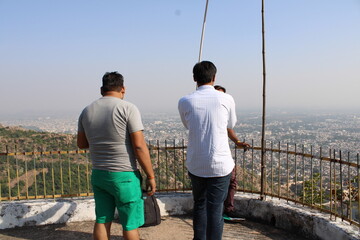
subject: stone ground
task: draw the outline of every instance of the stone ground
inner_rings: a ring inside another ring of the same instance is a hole
[[[0,230],[0,240],[18,240],[22,239],[27,240],[65,240],[70,239],[79,240],[92,239],[92,234],[93,222],[76,222],[78,223],[57,224],[44,226],[30,227],[25,227],[10,229]],[[231,240],[235,239],[244,240],[303,240],[306,238],[274,228],[275,227],[270,226],[248,220],[246,220],[239,223],[225,223],[223,236],[223,240]],[[140,228],[141,239],[148,240],[187,240],[192,239],[192,221],[190,217],[187,216],[163,217],[160,225],[152,227]],[[111,240],[122,240],[122,234],[121,225],[114,223],[112,227],[112,235]]]

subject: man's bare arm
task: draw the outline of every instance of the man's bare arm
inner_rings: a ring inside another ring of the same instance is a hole
[[[154,172],[153,170],[151,161],[149,151],[144,138],[143,133],[142,131],[138,131],[136,132],[130,134],[130,135],[135,154],[139,163],[146,174],[147,176],[147,184],[150,188],[150,193],[149,191],[148,195],[152,195],[155,193],[156,189],[156,185]]]
[[[77,145],[80,149],[84,149],[89,148],[89,144],[87,138],[85,134],[85,132],[78,132],[77,137]]]
[[[244,150],[248,150],[246,149],[250,147],[250,146],[251,145],[245,142],[241,142],[236,135],[235,131],[232,129],[229,128],[227,129],[228,133],[228,137],[239,147],[244,148]]]

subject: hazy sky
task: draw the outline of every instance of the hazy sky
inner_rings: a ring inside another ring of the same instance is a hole
[[[195,90],[195,84],[192,79],[192,67],[197,62],[205,4],[206,0],[75,0],[50,1],[46,0],[0,0],[0,115],[35,112],[80,112],[88,104],[98,98],[102,75],[108,71],[118,71],[124,75],[127,92],[125,98],[137,105],[142,112],[176,112],[178,98]],[[267,103],[269,108],[294,109],[348,109],[360,112],[360,0],[266,0],[265,18],[266,25]],[[261,0],[210,0],[209,4],[202,60],[212,60],[218,68],[217,83],[223,85],[235,99],[238,109],[253,109],[261,112],[262,94],[261,18]]]

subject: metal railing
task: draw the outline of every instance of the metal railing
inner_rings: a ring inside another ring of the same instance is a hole
[[[359,182],[360,176],[359,153],[355,154],[348,152],[337,151],[333,149],[324,150],[320,146],[317,150],[312,146],[307,147],[303,146],[284,144],[279,143],[275,144],[271,142],[266,148],[266,160],[264,176],[265,180],[264,182],[265,196],[267,197],[283,199],[311,207],[330,214],[330,219],[335,219],[338,217],[360,227],[360,219],[359,215],[360,209],[360,201]],[[242,157],[236,157],[239,183],[239,191],[254,193],[260,193],[261,176],[257,174],[261,171],[260,159],[261,147],[253,147],[249,153],[242,153]]]
[[[233,148],[238,184],[238,191],[257,194],[261,194],[261,188],[265,189],[265,198],[278,198],[304,205],[328,213],[331,219],[339,218],[360,227],[360,194],[359,190],[360,172],[359,154],[345,153],[331,149],[325,150],[318,148],[276,143],[267,143],[265,157],[264,186],[261,186],[261,147],[252,147],[248,152],[238,148]],[[81,150],[67,151],[47,151],[17,152],[15,146],[11,152],[8,146],[6,152],[0,154],[0,201],[6,201],[30,199],[78,197],[93,195],[90,182],[91,168],[88,151]],[[158,192],[185,191],[191,190],[191,185],[185,165],[186,153],[186,146],[184,140],[180,141],[176,140],[161,142],[157,140],[148,142],[149,147],[157,182]]]
[[[92,195],[90,180],[91,168],[87,151],[79,150],[72,151],[44,151],[22,152],[12,152],[0,153],[0,201],[13,200],[34,199],[49,198],[60,198],[84,196],[88,196]]]

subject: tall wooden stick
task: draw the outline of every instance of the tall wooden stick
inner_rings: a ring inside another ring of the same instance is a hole
[[[263,75],[263,79],[262,110],[262,127],[261,148],[261,193],[260,198],[261,200],[265,200],[265,190],[266,170],[265,172],[266,166],[265,156],[266,152],[265,132],[266,114],[266,75],[265,54],[265,29],[264,4],[264,0],[262,0],[262,7],[261,11],[262,15],[262,59]]]
[[[202,61],[201,60],[202,54],[203,43],[205,32],[206,20],[207,14],[208,4],[208,0],[206,2],[205,12],[204,13],[204,18],[203,22],[202,31],[200,45],[199,55],[198,62]]]

